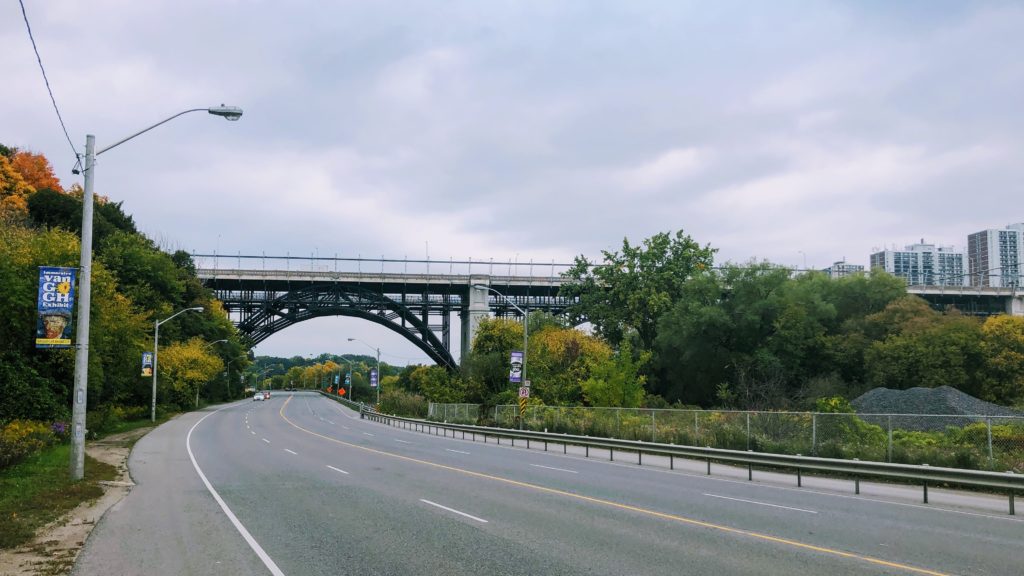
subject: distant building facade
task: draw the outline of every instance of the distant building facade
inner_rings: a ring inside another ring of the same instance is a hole
[[[856,264],[848,264],[845,260],[836,262],[831,266],[823,270],[825,272],[833,279],[841,278],[855,274],[864,272],[864,266]]]
[[[1022,274],[1024,274],[1024,223],[1010,224],[1004,230],[990,229],[968,235],[968,268],[970,285],[988,287],[1018,287],[1022,285]]]
[[[874,253],[870,258],[871,269],[880,268],[893,275],[905,279],[908,285],[941,286],[959,286],[968,285],[968,279],[965,273],[964,256],[962,252],[958,252],[951,246],[940,246],[925,243],[923,239],[920,243],[906,246],[904,251],[886,250]]]

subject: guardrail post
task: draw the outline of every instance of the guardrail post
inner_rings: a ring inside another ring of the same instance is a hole
[[[711,475],[711,460],[710,458],[711,457],[707,458],[707,475]]]
[[[797,467],[797,479],[798,487],[802,487],[802,480],[801,469]]]
[[[927,504],[928,502],[928,485],[927,481],[924,481],[923,486],[923,503]]]
[[[860,494],[860,482],[859,478],[855,478],[855,494],[858,495]]]
[[[642,452],[639,452],[638,450],[638,465],[642,466]]]
[[[748,481],[752,481],[752,464],[748,463]]]
[[[610,462],[613,462],[614,460],[614,450],[613,448],[609,448]]]
[[[585,457],[588,458],[589,458],[589,445],[585,446]]]
[[[1011,490],[1009,494],[1009,515],[1015,515],[1015,493]]]
[[[670,458],[670,470],[674,470],[674,456],[670,454],[669,456]]]

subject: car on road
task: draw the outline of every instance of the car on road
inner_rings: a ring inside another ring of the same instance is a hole
[[[264,395],[264,393],[259,391],[255,393],[253,397],[253,401],[261,401],[265,400]]]
[[[264,400],[269,400],[271,396],[271,393],[268,391],[266,391],[262,394],[264,394]]]

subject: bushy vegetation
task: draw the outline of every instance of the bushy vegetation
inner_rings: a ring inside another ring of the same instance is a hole
[[[184,308],[203,306],[204,312],[183,315],[160,327],[159,400],[173,409],[194,406],[197,393],[207,400],[221,400],[241,396],[238,373],[248,364],[247,349],[223,310],[199,281],[188,253],[167,253],[137,231],[131,217],[123,212],[120,205],[97,195],[95,201],[88,401],[90,430],[101,431],[119,410],[129,414],[149,406],[151,380],[141,376],[141,352],[152,350],[154,320],[166,318]],[[37,349],[34,342],[39,266],[78,267],[83,192],[77,185],[64,190],[44,156],[0,145],[0,314],[5,320],[0,326],[0,425],[16,420],[69,421],[74,368],[74,349]],[[214,347],[210,342],[225,340]]]

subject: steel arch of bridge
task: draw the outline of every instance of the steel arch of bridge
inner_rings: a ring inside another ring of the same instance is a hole
[[[455,370],[458,366],[447,347],[434,333],[425,318],[421,318],[409,307],[379,292],[356,286],[332,283],[328,284],[315,284],[287,291],[271,299],[265,299],[260,302],[258,310],[250,314],[243,314],[243,319],[237,323],[239,330],[248,335],[254,345],[289,326],[313,318],[327,316],[347,316],[365,319],[389,328],[413,343],[438,364]],[[443,305],[444,319],[454,310],[453,306]],[[239,302],[225,302],[226,307],[238,309]],[[447,341],[447,321],[445,321],[445,336]]]

